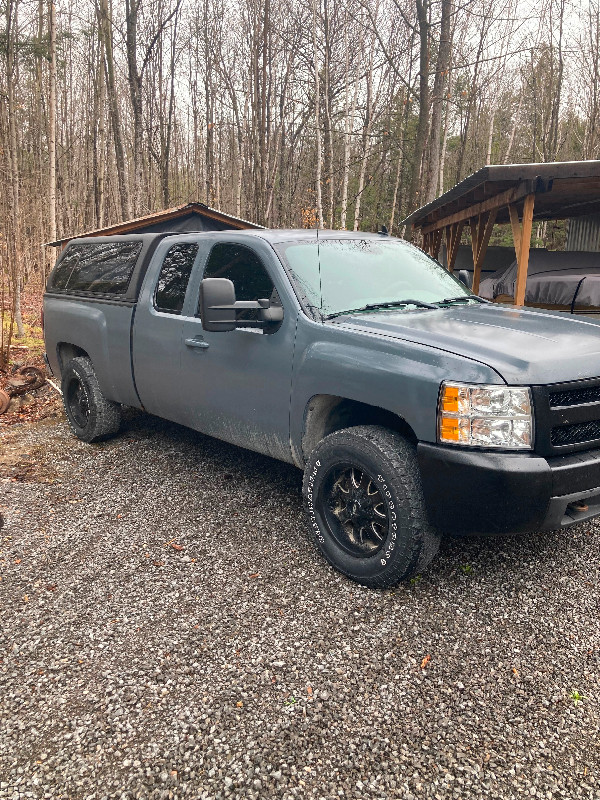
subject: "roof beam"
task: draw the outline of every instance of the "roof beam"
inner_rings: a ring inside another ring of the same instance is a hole
[[[528,195],[535,193],[536,182],[527,180],[520,183],[515,187],[507,190],[479,203],[472,205],[457,212],[421,227],[421,233],[426,234],[453,224],[475,218],[482,214],[516,203]],[[419,222],[413,227],[420,228]]]

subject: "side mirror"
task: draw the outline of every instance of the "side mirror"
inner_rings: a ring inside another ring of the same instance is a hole
[[[458,275],[458,279],[469,289],[471,288],[470,283],[470,276],[468,271],[463,269],[459,271]]]
[[[236,301],[234,285],[232,281],[222,278],[205,278],[200,284],[200,312],[203,330],[221,332],[233,330],[236,328],[236,320],[235,305]]]
[[[274,330],[284,318],[283,308],[279,303],[274,303],[269,299],[259,299],[255,301],[236,301],[235,288],[233,282],[228,279],[220,278],[205,278],[200,285],[200,312],[203,330],[221,332],[233,330],[239,327],[261,328],[265,330]],[[236,311],[246,309],[259,311],[257,320],[236,320]]]

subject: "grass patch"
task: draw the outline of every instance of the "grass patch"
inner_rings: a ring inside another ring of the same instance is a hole
[[[42,357],[45,349],[43,336],[43,332],[38,315],[32,312],[23,314],[23,322],[26,335],[22,338],[16,338],[16,325],[13,329],[13,333],[11,345],[10,361],[29,359],[38,360]],[[8,338],[10,323],[7,313],[2,321],[4,332],[4,341]]]

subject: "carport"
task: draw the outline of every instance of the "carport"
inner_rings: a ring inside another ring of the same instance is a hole
[[[515,305],[524,305],[532,225],[534,221],[572,219],[600,213],[600,160],[589,161],[499,165],[485,166],[436,199],[412,213],[402,222],[421,234],[423,249],[436,259],[445,238],[448,270],[453,270],[465,224],[470,227],[474,265],[473,292],[478,293],[482,266],[494,224],[511,224],[517,263],[517,276],[513,301]]]

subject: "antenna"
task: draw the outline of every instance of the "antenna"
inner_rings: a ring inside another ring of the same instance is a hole
[[[319,223],[317,219],[316,235],[317,243],[317,253],[318,267],[319,279],[320,301],[320,313],[323,321],[323,305],[322,282],[321,274],[320,253],[319,230]]]

